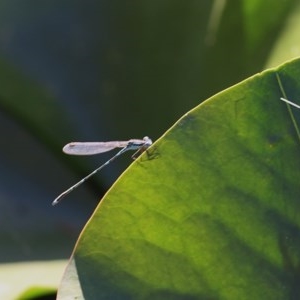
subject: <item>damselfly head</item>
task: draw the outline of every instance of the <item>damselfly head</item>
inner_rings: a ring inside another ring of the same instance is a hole
[[[152,141],[148,136],[144,136],[146,137],[143,137],[143,141],[146,143],[144,144],[147,148],[148,147],[152,145]]]

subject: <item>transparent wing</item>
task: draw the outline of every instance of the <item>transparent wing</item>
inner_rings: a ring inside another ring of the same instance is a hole
[[[71,155],[91,155],[98,154],[113,150],[113,149],[118,148],[123,148],[127,146],[128,145],[128,141],[113,141],[109,142],[73,142],[68,144],[64,146],[63,151],[65,153]]]

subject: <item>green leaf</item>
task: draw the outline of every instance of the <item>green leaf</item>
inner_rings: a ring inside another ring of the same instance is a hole
[[[297,133],[300,116],[300,111],[289,107],[279,99],[283,96],[295,101],[300,93],[300,60],[296,60],[277,68],[254,76],[218,94],[184,115],[150,150],[159,153],[155,159],[147,159],[146,153],[123,174],[107,194],[90,220],[80,238],[65,275],[59,293],[59,300],[69,296],[80,296],[86,299],[218,299],[296,299],[299,294],[300,261],[299,208],[300,142]]]
[[[56,290],[54,289],[49,288],[45,287],[31,287],[19,296],[16,300],[23,300],[32,299],[30,300],[39,299],[54,299],[56,292]]]

